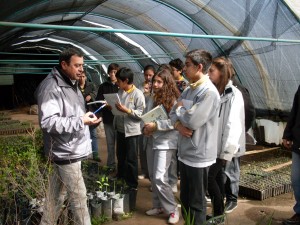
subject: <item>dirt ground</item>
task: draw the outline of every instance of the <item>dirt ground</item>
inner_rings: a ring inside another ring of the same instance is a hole
[[[226,216],[226,224],[231,225],[250,225],[254,224],[261,225],[271,225],[282,224],[283,219],[291,217],[293,214],[292,208],[294,204],[294,198],[292,192],[279,196],[266,199],[262,201],[250,199],[241,196],[238,201],[238,208]],[[148,189],[150,185],[149,179],[139,180],[139,184],[137,197],[136,210],[131,218],[118,221],[111,221],[105,224],[128,225],[160,225],[167,224],[167,215],[163,215],[151,217],[146,215],[145,211],[152,208],[151,197],[151,193]],[[28,114],[28,109],[23,109],[21,110],[14,110],[10,112],[12,119],[23,121],[30,121],[34,126],[38,127],[37,116]],[[99,151],[102,161],[101,165],[105,165],[107,155],[106,152],[106,143],[103,130],[100,125],[98,135],[99,133]],[[181,218],[178,225],[183,225],[185,221]],[[208,203],[208,213],[211,209],[211,205]],[[179,192],[175,195],[179,198]],[[178,183],[178,187],[180,187],[180,183]]]

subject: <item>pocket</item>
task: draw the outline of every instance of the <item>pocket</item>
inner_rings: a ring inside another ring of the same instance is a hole
[[[185,150],[194,150],[194,152],[197,148],[197,144],[196,146],[194,142],[192,139],[193,138],[185,137],[181,136],[181,138],[179,138],[178,145],[183,146],[183,147],[185,151],[186,153],[187,151]]]

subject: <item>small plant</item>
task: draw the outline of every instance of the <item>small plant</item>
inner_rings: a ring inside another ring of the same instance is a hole
[[[128,212],[130,213],[126,213],[122,214],[122,215],[121,219],[125,219],[132,218],[133,214],[132,212]]]
[[[109,221],[109,218],[104,215],[102,215],[98,217],[93,217],[91,220],[91,224],[94,225],[100,225],[104,223]]]
[[[98,182],[99,188],[99,190],[102,192],[106,192],[107,194],[109,185],[109,180],[107,176],[105,175],[103,175],[101,176],[99,181],[96,181],[97,184]],[[105,191],[104,189],[105,187]]]

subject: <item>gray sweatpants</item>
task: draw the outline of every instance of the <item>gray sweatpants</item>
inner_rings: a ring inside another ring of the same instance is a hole
[[[169,183],[168,173],[168,169],[170,165],[171,159],[175,149],[169,150],[171,149],[163,150],[155,150],[151,148],[147,148],[147,158],[149,175],[151,182],[153,192],[152,193],[152,200],[154,208],[164,208],[166,214],[170,214],[175,212],[177,205],[173,194],[172,189]]]

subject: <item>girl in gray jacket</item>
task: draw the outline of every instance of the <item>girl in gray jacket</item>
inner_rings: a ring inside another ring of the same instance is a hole
[[[177,149],[178,131],[176,131],[171,123],[170,119],[158,120],[153,122],[145,123],[143,127],[143,134],[149,137],[147,145],[147,158],[149,175],[152,185],[152,191],[153,208],[147,211],[146,214],[150,216],[157,215],[164,212],[169,215],[168,223],[173,224],[177,223],[179,220],[179,212],[177,208],[177,204],[174,198],[171,187],[168,181],[168,169],[173,155]],[[163,105],[168,113],[176,102],[176,100],[179,96],[179,92],[170,72],[166,70],[163,70],[154,75],[152,82],[152,88],[154,95],[149,96],[149,100],[147,101],[146,112],[147,112],[159,105]]]

